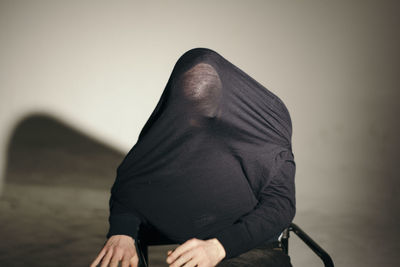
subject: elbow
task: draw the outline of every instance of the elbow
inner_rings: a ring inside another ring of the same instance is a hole
[[[289,226],[291,222],[292,222],[296,214],[296,207],[295,200],[293,200],[292,202],[291,200],[289,207],[288,206],[287,222],[286,220],[287,226]]]
[[[289,224],[292,222],[296,214],[296,206],[292,205],[294,206],[291,206],[291,207],[289,215]]]
[[[287,227],[289,227],[293,220],[296,214],[296,209],[295,200],[291,200],[293,201],[289,201],[289,203],[286,207],[285,212],[285,216],[283,216],[283,220],[284,220],[283,224]]]

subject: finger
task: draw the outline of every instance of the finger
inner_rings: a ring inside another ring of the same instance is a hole
[[[106,252],[106,250],[107,249],[103,248],[98,255],[95,260],[91,263],[90,267],[96,267],[99,263],[101,259],[102,259]]]
[[[105,256],[103,258],[101,262],[101,266],[99,267],[107,267],[108,264],[113,254],[113,248],[110,248],[107,252]]]
[[[138,256],[136,255],[130,259],[130,266],[128,267],[138,267],[139,261]]]
[[[130,261],[128,257],[126,257],[122,259],[121,267],[129,267],[130,263]]]
[[[112,267],[118,267],[118,265],[122,258],[122,255],[118,253],[114,253],[113,257],[112,258],[109,266]]]
[[[198,262],[196,258],[192,258],[192,259],[183,265],[182,267],[193,267],[198,266]]]
[[[167,253],[167,255],[170,255],[173,251],[174,253],[175,249],[171,250],[170,249]]]
[[[181,245],[174,250],[167,258],[167,263],[170,264],[176,260],[179,256],[188,250],[192,248],[197,244],[197,240],[194,238],[192,238]]]
[[[194,250],[189,250],[184,253],[171,264],[170,267],[179,267],[185,264],[190,261],[191,261],[194,256]]]

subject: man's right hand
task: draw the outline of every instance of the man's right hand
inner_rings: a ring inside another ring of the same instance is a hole
[[[135,240],[131,236],[123,235],[112,235],[107,241],[102,249],[99,253],[95,260],[91,263],[90,267],[96,267],[101,262],[100,267],[118,267],[118,262],[122,261],[121,267],[138,267],[139,260],[136,251]]]

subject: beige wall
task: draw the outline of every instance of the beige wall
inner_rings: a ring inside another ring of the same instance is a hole
[[[373,246],[357,247],[354,242],[347,243],[349,234],[338,229],[352,229],[367,239],[380,240],[388,229],[399,237],[398,232],[390,223],[400,215],[391,216],[399,203],[398,161],[399,139],[398,107],[399,93],[399,4],[395,1],[142,1],[0,1],[0,167],[6,164],[5,152],[14,126],[24,117],[36,112],[46,113],[125,152],[135,143],[140,130],[156,104],[178,57],[188,49],[196,47],[207,47],[215,50],[282,98],[291,113],[293,122],[293,149],[297,164],[297,191],[298,211],[295,220],[315,236],[345,266],[353,266],[356,261],[346,249],[360,249],[357,260],[377,266],[383,262],[383,258],[368,259],[361,256],[376,253]],[[399,248],[397,238],[391,238],[382,253]],[[315,228],[318,223],[328,225],[326,230]],[[364,221],[372,221],[374,226],[362,226]],[[346,261],[342,259],[345,248],[349,255]],[[336,224],[331,222],[331,218],[339,218]],[[377,231],[372,235],[369,227]]]

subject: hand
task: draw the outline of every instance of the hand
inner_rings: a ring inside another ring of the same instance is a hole
[[[185,267],[213,267],[217,265],[226,255],[225,249],[219,241],[215,238],[206,240],[202,240],[193,238],[184,243],[178,247],[173,251],[168,251],[168,256],[166,260],[170,267],[179,267],[183,265]]]
[[[136,251],[135,241],[132,237],[125,235],[112,235],[107,241],[95,260],[91,263],[90,267],[95,267],[101,262],[100,267],[106,267],[108,266],[113,267],[117,267],[120,261],[122,260],[121,267],[137,267],[139,260]]]

